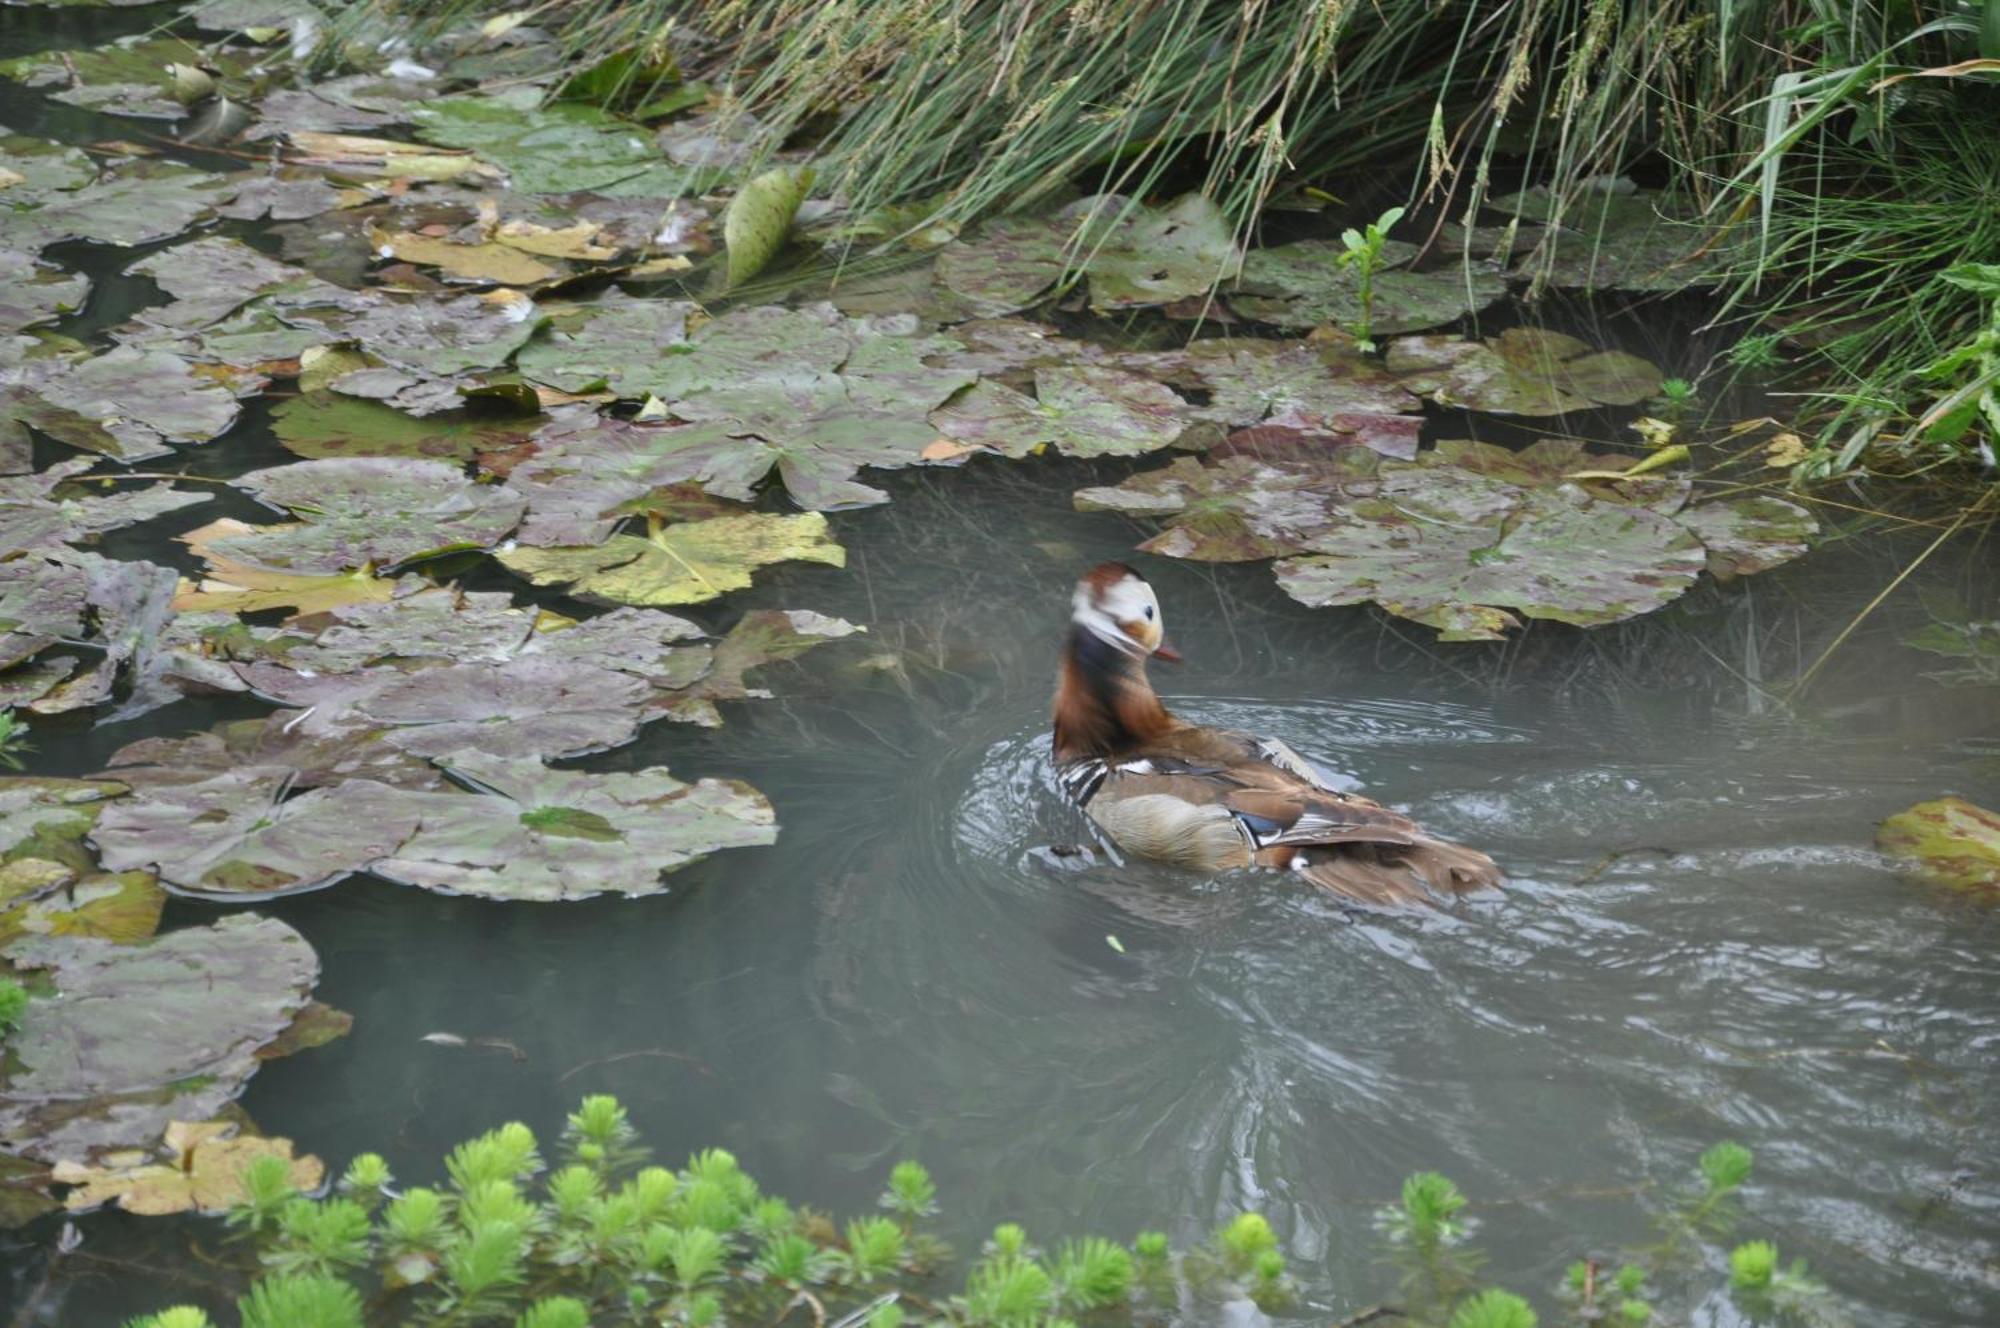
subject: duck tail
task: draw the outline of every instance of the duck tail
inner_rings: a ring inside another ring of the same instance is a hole
[[[1460,896],[1498,889],[1506,879],[1491,858],[1475,849],[1420,835],[1407,845],[1343,843],[1300,847],[1285,865],[1315,885],[1359,904],[1394,907],[1422,904],[1441,906]]]

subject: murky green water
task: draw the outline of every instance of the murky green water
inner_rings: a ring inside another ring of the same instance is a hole
[[[614,1091],[665,1157],[723,1144],[770,1189],[837,1212],[867,1208],[897,1157],[921,1156],[939,1178],[947,1234],[965,1248],[1005,1218],[1041,1235],[1160,1226],[1187,1240],[1243,1206],[1273,1218],[1315,1313],[1348,1309],[1388,1290],[1370,1214],[1412,1169],[1443,1169],[1472,1194],[1497,1279],[1539,1295],[1572,1257],[1646,1236],[1643,1212],[1707,1143],[1735,1137],[1758,1152],[1749,1233],[1806,1257],[1866,1323],[1916,1325],[2000,1320],[2000,1147],[1990,1113],[2000,1032],[1995,913],[1899,882],[1867,846],[1879,817],[1945,791],[1989,800],[1997,785],[1992,699],[1931,688],[1892,637],[1864,632],[1828,705],[1799,716],[1750,713],[1743,641],[1783,644],[1787,624],[1841,622],[1873,594],[1888,554],[1838,550],[1666,616],[1595,635],[1538,628],[1526,649],[1417,645],[1365,611],[1308,612],[1278,592],[1267,569],[1146,562],[1187,665],[1160,680],[1171,704],[1197,718],[1275,734],[1441,831],[1488,849],[1514,878],[1508,898],[1453,916],[1352,917],[1279,875],[1202,878],[1145,864],[1065,870],[1038,850],[1084,836],[1043,762],[1048,689],[1071,580],[1097,559],[1128,555],[1134,526],[1068,510],[1068,492],[1124,470],[1042,461],[880,477],[894,503],[834,519],[849,569],[784,566],[698,619],[720,629],[747,607],[812,608],[869,624],[869,638],[772,673],[779,699],[731,706],[719,732],[663,724],[586,766],[742,776],[770,795],[783,825],[776,847],[728,852],[676,875],[666,898],[536,908],[443,898],[367,880],[259,906],[301,928],[324,958],[320,997],[357,1016],[350,1038],[264,1070],[244,1101],[257,1120],[331,1160],[376,1148],[400,1174],[427,1178],[443,1148],[510,1115],[548,1132],[582,1093]],[[83,1222],[84,1260],[43,1305],[38,1322],[93,1324],[204,1289],[188,1247],[216,1229],[111,1215]],[[37,723],[38,772],[89,773],[123,743],[265,709],[233,702],[185,702],[128,724]],[[196,471],[228,475],[282,458],[256,411],[228,440],[185,454]],[[187,566],[167,536],[219,514],[211,508],[112,538],[108,551]],[[48,1223],[1,1248],[15,1305],[37,1280]],[[115,323],[144,285],[108,283],[78,327]],[[213,916],[215,905],[177,901],[166,925]],[[508,1044],[440,1045],[434,1031]]]

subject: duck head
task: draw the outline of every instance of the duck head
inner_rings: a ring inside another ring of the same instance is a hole
[[[1162,613],[1153,587],[1135,570],[1121,562],[1106,562],[1092,569],[1077,583],[1072,600],[1072,626],[1128,655],[1142,658],[1151,657],[1178,663],[1182,657],[1164,641]]]
[[[1110,755],[1170,731],[1175,723],[1158,700],[1146,676],[1145,662],[1149,657],[1178,662],[1180,656],[1164,644],[1162,615],[1153,589],[1136,571],[1122,563],[1108,562],[1093,569],[1078,582],[1072,598],[1071,623],[1064,643],[1054,707],[1054,744],[1058,760]]]

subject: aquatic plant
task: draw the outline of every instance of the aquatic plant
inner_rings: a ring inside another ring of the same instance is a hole
[[[1393,206],[1360,230],[1349,228],[1341,233],[1342,251],[1335,260],[1338,265],[1353,272],[1358,284],[1359,316],[1351,330],[1361,351],[1370,353],[1377,348],[1372,340],[1374,319],[1375,279],[1383,261],[1382,255],[1389,231],[1405,214],[1405,208]]]
[[[22,984],[10,977],[0,977],[0,1038],[12,1033],[19,1025],[28,1005],[29,994]]]
[[[0,709],[0,765],[15,771],[23,769],[22,758],[34,750],[33,745],[27,740],[25,723],[17,717],[12,709]]]

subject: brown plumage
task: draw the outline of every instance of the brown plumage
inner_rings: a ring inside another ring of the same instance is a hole
[[[1064,644],[1053,713],[1053,750],[1063,786],[1112,841],[1130,852],[1211,871],[1254,865],[1289,870],[1347,899],[1372,905],[1440,904],[1465,893],[1498,887],[1503,875],[1484,853],[1430,836],[1408,818],[1364,797],[1339,792],[1309,763],[1281,741],[1185,723],[1166,711],[1145,675],[1148,657],[1177,658],[1163,643],[1157,599],[1144,579],[1122,563],[1106,563],[1092,570],[1076,585],[1070,630]]]

